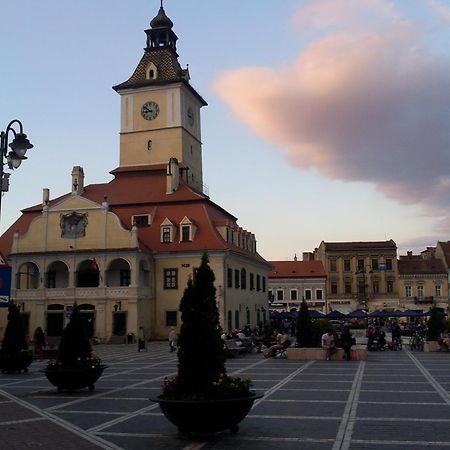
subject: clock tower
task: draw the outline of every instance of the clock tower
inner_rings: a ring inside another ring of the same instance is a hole
[[[147,38],[143,56],[131,77],[126,81],[112,88],[121,95],[120,165],[123,171],[128,167],[166,165],[171,158],[176,158],[183,171],[183,178],[191,187],[200,192],[203,188],[202,169],[202,155],[200,109],[207,104],[204,100],[189,83],[190,78],[188,69],[182,69],[179,63],[176,48],[177,37],[173,30],[173,24],[166,14],[161,2],[161,6],[157,15],[150,23],[150,28],[145,31]]]

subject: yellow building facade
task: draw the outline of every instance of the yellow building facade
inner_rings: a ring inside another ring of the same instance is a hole
[[[144,55],[130,78],[114,88],[121,98],[120,166],[111,171],[114,180],[106,183],[86,185],[83,168],[76,165],[68,176],[72,187],[70,192],[52,200],[48,188],[44,189],[42,203],[23,210],[22,215],[0,238],[0,247],[12,268],[12,300],[20,305],[29,334],[40,325],[51,339],[60,336],[70,317],[73,304],[77,303],[88,321],[90,334],[105,342],[125,342],[128,333],[143,334],[150,339],[166,339],[171,326],[180,327],[179,303],[189,278],[194,278],[203,253],[207,252],[216,277],[215,283],[221,323],[225,330],[257,325],[266,319],[267,294],[266,281],[270,265],[258,254],[255,236],[238,225],[235,217],[214,202],[204,193],[203,180],[200,109],[207,104],[189,83],[189,71],[180,67],[176,50],[177,37],[172,29],[173,25],[162,7],[146,31],[147,39]],[[1,336],[6,314],[2,311]]]

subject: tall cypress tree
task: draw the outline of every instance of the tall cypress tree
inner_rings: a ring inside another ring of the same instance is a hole
[[[58,361],[64,365],[73,365],[80,361],[84,360],[90,357],[92,350],[89,340],[88,333],[87,324],[79,309],[79,307],[75,304],[73,308],[71,319],[69,323],[66,327],[63,332],[58,350]]]
[[[313,337],[312,328],[312,324],[307,305],[303,298],[297,317],[296,322],[296,329],[297,347],[312,347],[312,335]]]
[[[28,349],[25,330],[20,313],[20,309],[16,304],[11,303],[8,308],[8,321],[2,343],[2,353],[12,356],[18,356],[21,350]]]
[[[194,395],[200,395],[218,379],[220,374],[225,374],[225,355],[219,329],[219,313],[216,302],[216,290],[214,286],[215,275],[209,265],[208,256],[205,252],[202,257],[201,264],[197,272],[195,280],[189,280],[180,304],[182,324],[178,341],[178,377],[184,393]]]

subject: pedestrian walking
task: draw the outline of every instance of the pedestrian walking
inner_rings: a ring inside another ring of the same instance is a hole
[[[43,352],[44,348],[46,345],[46,338],[44,333],[41,327],[37,327],[34,333],[34,346],[35,354],[41,361],[43,358]]]

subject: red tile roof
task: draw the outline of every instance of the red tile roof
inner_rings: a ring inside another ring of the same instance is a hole
[[[439,241],[437,245],[441,247],[444,254],[445,260],[448,267],[450,267],[450,241],[445,242],[441,242]]]
[[[326,277],[326,273],[321,261],[313,260],[315,261],[269,261],[273,268],[268,275],[269,278],[313,278]]]
[[[166,195],[166,170],[161,167],[148,167],[142,166],[127,171],[119,170],[114,171],[115,177],[111,182],[91,185],[86,186],[82,196],[99,204],[106,200],[111,211],[117,215],[126,229],[131,229],[132,215],[147,214],[152,214],[152,224],[148,227],[138,228],[138,235],[141,246],[156,252],[201,251],[206,250],[231,250],[245,255],[262,263],[268,264],[260,255],[225,241],[216,229],[216,223],[232,225],[235,229],[239,228],[236,218],[204,195],[196,192],[182,181],[177,191]],[[0,238],[0,248],[7,257],[11,251],[12,240],[14,232],[25,233],[32,219],[40,215],[42,210],[42,205],[36,205],[22,211],[22,215]],[[195,237],[192,242],[180,242],[180,233],[179,224],[186,215],[197,227]],[[166,217],[178,228],[173,243],[161,243],[161,224]],[[72,193],[54,199],[49,203],[50,208]]]
[[[398,262],[398,267],[399,275],[419,275],[423,274],[438,275],[446,275],[447,271],[445,268],[444,263],[439,259],[434,258],[428,259],[418,259],[413,258],[409,259],[400,259]]]

